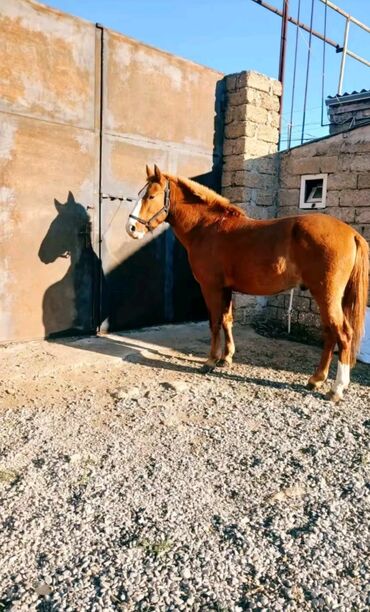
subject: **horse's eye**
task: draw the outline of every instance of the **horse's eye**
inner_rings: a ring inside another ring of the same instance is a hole
[[[155,196],[154,195],[150,195],[149,194],[148,199],[154,199]]]

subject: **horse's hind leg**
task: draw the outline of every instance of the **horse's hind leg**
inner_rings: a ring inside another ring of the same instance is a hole
[[[343,397],[343,392],[348,386],[350,379],[351,344],[353,332],[352,329],[344,315],[341,303],[341,297],[338,295],[337,299],[332,299],[329,304],[319,302],[321,316],[325,337],[324,347],[320,363],[316,371],[309,381],[309,385],[318,388],[327,378],[329,369],[332,358],[335,345],[337,342],[339,350],[339,356],[337,374],[336,380],[331,391],[329,392],[328,397],[334,401],[340,401]]]
[[[234,353],[235,353],[235,347],[232,330],[233,323],[232,300],[232,290],[228,288],[224,288],[224,299],[222,315],[222,327],[224,332],[225,340],[225,349],[222,358],[222,364],[227,367],[231,367]]]
[[[337,402],[343,399],[343,391],[348,387],[350,380],[351,354],[351,345],[353,334],[353,330],[342,311],[342,319],[341,324],[336,324],[337,340],[339,352],[338,357],[338,362],[336,379],[332,388],[328,394],[328,399]]]
[[[308,387],[312,389],[316,389],[320,388],[327,379],[332,358],[336,342],[336,335],[329,326],[324,326],[324,345],[320,361],[318,366],[314,374],[310,378],[308,382]]]

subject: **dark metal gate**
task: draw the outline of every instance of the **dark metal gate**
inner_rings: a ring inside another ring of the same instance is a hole
[[[185,251],[175,238],[171,229],[158,228],[153,234],[137,242],[127,235],[125,228],[128,217],[134,204],[119,200],[116,196],[133,197],[145,183],[145,165],[157,164],[164,171],[176,175],[190,176],[219,191],[220,187],[222,156],[223,110],[224,81],[221,74],[151,48],[138,48],[135,42],[99,27],[101,40],[101,59],[100,167],[99,180],[100,206],[97,220],[99,253],[102,264],[102,272],[99,284],[100,302],[98,322],[103,330],[112,331],[173,322],[206,319],[206,310],[199,286],[193,278]],[[105,198],[104,194],[112,195],[113,199]],[[153,66],[162,68],[154,72]]]

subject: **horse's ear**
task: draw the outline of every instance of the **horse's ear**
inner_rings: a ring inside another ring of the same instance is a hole
[[[149,165],[146,165],[146,174],[148,179],[153,176],[153,172],[150,168]]]
[[[64,205],[60,203],[57,199],[54,199],[54,204],[56,209],[58,213],[62,212]]]
[[[156,181],[160,183],[162,178],[162,174],[160,170],[156,164],[154,166],[154,173]]]
[[[73,205],[75,204],[75,200],[73,195],[71,191],[68,192],[67,201],[67,205]]]

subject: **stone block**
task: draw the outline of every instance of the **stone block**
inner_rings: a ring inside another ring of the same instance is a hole
[[[226,84],[226,90],[229,92],[236,90],[237,86],[237,81],[238,75],[236,74],[229,74],[231,75],[227,75],[225,80]]]
[[[276,194],[272,191],[267,191],[258,189],[256,195],[256,199],[255,201],[257,206],[268,207],[275,207],[276,203]]]
[[[344,172],[340,173],[336,172],[333,174],[329,174],[327,181],[327,188],[329,192],[329,190],[352,189],[356,189],[357,185],[357,174],[349,172]]]
[[[257,138],[267,142],[277,144],[279,138],[279,134],[278,129],[274,127],[270,127],[269,125],[260,125],[257,129]]]
[[[245,85],[263,92],[269,93],[272,88],[274,80],[273,80],[266,76],[257,72],[249,71],[245,73]]]
[[[296,159],[292,158],[290,165],[290,171],[294,174],[302,175],[309,174],[315,174],[320,173],[320,158],[307,158],[299,159],[301,158]]]
[[[300,189],[300,184],[301,180],[299,175],[293,175],[280,171],[280,185],[282,189]]]
[[[347,223],[353,223],[355,220],[355,213],[356,211],[354,207],[347,208],[337,207],[331,209],[330,214],[343,221]]]
[[[279,218],[283,217],[287,217],[296,216],[303,213],[302,212],[298,207],[282,207],[278,206],[277,209],[277,215]]]
[[[226,125],[232,122],[246,121],[246,107],[245,105],[242,105],[233,107],[228,105],[225,114],[225,125]]]
[[[328,189],[327,193],[326,202],[326,206],[330,208],[331,207],[335,207],[339,206],[340,199],[340,191],[336,190],[330,190]]]
[[[254,137],[256,133],[257,128],[256,124],[244,121],[233,121],[225,126],[224,134],[225,138],[234,138],[242,136]]]
[[[361,224],[363,223],[365,224],[370,223],[370,206],[369,208],[365,208],[356,212],[356,216],[355,219],[357,224]]]
[[[336,171],[338,167],[338,157],[336,156],[322,156],[318,159],[320,159],[319,170],[320,173],[329,173],[336,172]]]
[[[362,189],[360,190],[342,190],[340,194],[340,206],[347,207],[359,207],[366,206],[370,207],[370,189]]]
[[[273,153],[275,154],[266,155],[257,159],[250,159],[245,161],[245,169],[249,171],[256,171],[262,174],[277,175],[278,161],[278,153]]]
[[[299,206],[300,193],[300,189],[280,189],[278,196],[279,207],[283,208],[288,207],[295,207],[297,210]]]
[[[298,323],[309,327],[320,328],[321,324],[320,317],[312,312],[300,312],[298,318]]]
[[[243,155],[247,149],[246,140],[245,136],[233,139],[226,139],[223,148],[223,152],[224,156],[233,155]]]
[[[311,301],[309,297],[297,295],[293,297],[293,309],[300,312],[310,312],[311,308]],[[289,303],[289,296],[287,296],[287,298],[285,306],[288,307]]]
[[[258,206],[251,204],[247,204],[245,208],[247,215],[254,219],[264,220],[268,219],[275,218],[276,214],[276,206]]]
[[[236,179],[241,182],[236,184],[242,184],[247,187],[252,188],[256,188],[268,190],[274,189],[272,190],[277,191],[277,180],[275,176],[266,174],[262,174],[254,172],[245,172],[237,174],[241,176]]]
[[[243,157],[244,156],[236,155],[231,155],[224,158],[223,171],[223,172],[230,171],[244,170],[245,169],[245,165],[246,163]]]
[[[230,171],[224,171],[222,175],[222,187],[226,187],[230,186],[234,184],[234,173]]]
[[[268,112],[266,109],[256,106],[252,104],[247,104],[246,109],[246,115],[247,121],[252,121],[259,124],[266,124],[268,117]]]
[[[363,189],[370,188],[370,170],[369,172],[363,173],[358,175],[358,183],[357,185],[359,189]],[[369,169],[370,167],[370,162],[369,164]]]
[[[228,199],[232,202],[236,203],[245,201],[245,190],[243,187],[231,186],[229,187],[225,187],[223,190],[223,196]]]
[[[341,166],[342,170],[348,170],[352,172],[368,172],[370,165],[370,156],[367,154],[348,154],[350,155],[341,156]]]
[[[280,123],[280,116],[279,112],[272,111],[268,111],[267,123],[270,127],[274,127],[278,128]]]
[[[271,147],[270,143],[259,140],[255,138],[249,137],[245,137],[245,145],[244,152],[246,157],[260,157],[271,153]],[[272,146],[276,148],[275,145]]]
[[[243,89],[239,89],[233,92],[228,93],[227,98],[227,102],[228,106],[236,106],[245,105],[247,102],[247,89],[245,88]]]
[[[271,81],[271,91],[273,95],[280,97],[282,94],[282,85],[280,81],[273,79]]]

